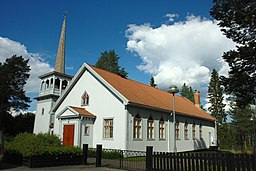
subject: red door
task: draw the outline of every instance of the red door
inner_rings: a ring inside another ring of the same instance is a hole
[[[69,146],[74,146],[74,125],[64,125],[63,140],[63,144]]]

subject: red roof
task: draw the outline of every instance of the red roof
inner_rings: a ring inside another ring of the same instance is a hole
[[[132,103],[150,107],[162,110],[172,111],[172,94],[159,89],[154,88],[148,85],[146,85],[130,79],[121,77],[121,76],[114,74],[104,70],[99,69],[93,66],[89,66],[96,72],[114,88],[119,92],[126,98],[127,98],[132,105]],[[192,102],[185,98],[180,96],[175,95],[175,111],[180,114],[189,116],[214,121],[217,120],[203,110],[196,107]]]
[[[84,115],[88,117],[96,117],[96,116],[88,111],[84,108],[79,107],[69,106],[71,108],[77,112],[82,115]]]

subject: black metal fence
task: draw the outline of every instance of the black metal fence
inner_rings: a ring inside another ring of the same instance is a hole
[[[139,171],[146,170],[146,152],[144,151],[131,151],[127,150],[109,149],[104,149],[103,150],[102,145],[97,145],[97,148],[88,148],[88,144],[84,144],[83,147],[83,163],[91,165],[92,164],[96,166],[97,167],[106,167],[111,168],[122,169],[132,171]]]
[[[156,170],[179,171],[256,171],[256,166],[255,164],[256,160],[253,155],[243,154],[237,155],[239,154],[223,153],[178,153],[154,152],[151,146],[147,151],[149,157],[147,159],[148,164],[147,165],[147,170]]]
[[[198,152],[175,153],[159,152],[153,152],[153,147],[147,147],[146,152],[140,151],[119,150],[113,149],[102,149],[102,145],[97,145],[97,149],[88,149],[87,145],[87,154],[84,155],[89,157],[84,157],[84,164],[94,164],[98,167],[105,167],[121,169],[132,171],[140,171],[144,170],[151,171],[191,171],[256,171],[256,159],[253,155],[243,154],[220,153],[218,152],[204,152],[206,153]]]
[[[122,165],[121,169],[133,171],[142,171],[146,170],[146,152],[140,151],[135,151],[123,150],[122,153],[123,151]]]

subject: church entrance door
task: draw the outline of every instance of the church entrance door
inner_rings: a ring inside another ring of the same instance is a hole
[[[67,146],[74,146],[74,127],[76,126],[72,125],[64,125],[63,138],[63,144]]]

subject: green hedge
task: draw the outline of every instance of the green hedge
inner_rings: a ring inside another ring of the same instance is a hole
[[[60,155],[64,154],[73,155],[82,155],[82,151],[80,148],[74,147],[70,147],[61,145],[61,143],[59,139],[56,135],[42,134],[36,134],[38,135],[27,133],[21,133],[14,138],[13,141],[9,142],[5,144],[5,150],[9,153],[15,153],[22,154],[23,157],[41,156],[46,155]]]
[[[122,157],[121,151],[119,150],[114,150],[116,149],[110,150],[104,150],[103,148],[102,154],[102,158],[109,159],[118,159]],[[88,153],[88,157],[96,157],[96,149],[94,148],[89,148]]]

